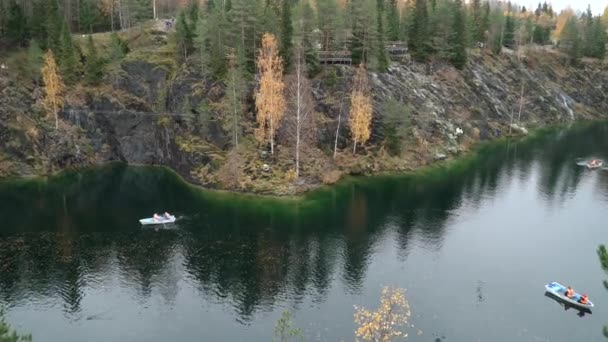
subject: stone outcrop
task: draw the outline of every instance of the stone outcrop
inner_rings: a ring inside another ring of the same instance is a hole
[[[41,117],[43,110],[41,106],[42,91],[38,86],[18,84],[6,70],[0,71],[0,175],[44,174],[66,168],[93,165],[109,161],[123,161],[131,164],[164,165],[176,170],[190,181],[201,182],[194,174],[206,166],[222,159],[229,146],[231,132],[226,132],[212,111],[203,129],[191,121],[201,115],[205,104],[219,103],[224,95],[223,85],[204,76],[195,67],[185,67],[176,71],[153,62],[128,59],[121,63],[119,71],[107,76],[104,84],[94,89],[75,89],[61,115],[63,125],[57,133]],[[476,141],[494,138],[508,133],[525,134],[531,129],[548,125],[584,119],[598,119],[608,112],[608,101],[604,88],[608,83],[608,69],[600,63],[587,62],[575,67],[566,64],[559,54],[543,51],[530,51],[524,56],[505,55],[496,57],[476,51],[464,71],[459,71],[446,64],[394,64],[384,73],[370,72],[369,78],[373,89],[374,107],[371,139],[366,145],[371,151],[380,149],[385,138],[383,131],[383,103],[393,98],[406,105],[408,130],[411,134],[405,154],[416,154],[418,163],[424,164],[460,153]],[[333,150],[338,114],[341,110],[342,127],[338,146],[344,150],[351,144],[347,127],[349,107],[348,95],[354,71],[352,67],[337,66],[324,70],[313,82],[313,96],[317,113],[317,145],[321,151]],[[253,105],[250,99],[244,121],[254,122]],[[244,134],[252,134],[251,123],[244,127]],[[372,171],[384,171],[382,166],[372,166]]]

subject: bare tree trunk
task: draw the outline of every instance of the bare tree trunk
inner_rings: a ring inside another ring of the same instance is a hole
[[[238,119],[237,106],[236,89],[236,85],[235,72],[232,72],[233,98],[233,104],[234,108],[233,117],[233,130],[235,146],[235,149],[238,149],[238,122],[237,117]]]
[[[300,145],[300,136],[302,120],[301,117],[301,99],[302,93],[301,95],[302,88],[301,90],[302,85],[301,76],[301,50],[299,50],[298,53],[297,67],[296,71],[297,75],[297,88],[296,111],[296,178],[299,178],[299,167]]]
[[[124,25],[123,10],[123,5],[122,1],[124,0],[118,0],[118,11],[120,27],[121,31],[125,29]]]
[[[55,105],[54,111],[55,121],[55,130],[58,130],[58,122],[59,124],[58,115],[58,109]]]
[[[272,116],[269,121],[270,129],[270,134],[271,150],[271,154],[274,154],[274,128]]]
[[[518,116],[518,124],[520,124],[521,117],[521,113],[523,108],[524,90],[524,83],[522,79],[521,93],[520,98],[520,104]]]
[[[339,132],[341,121],[341,115],[344,96],[342,96],[340,103],[339,111],[338,116],[338,121],[337,125],[335,138],[334,149],[333,159],[335,159],[337,154],[337,148],[338,144]]]
[[[157,20],[157,9],[156,0],[152,0],[153,10],[153,19]]]
[[[357,140],[355,137],[353,147],[353,154],[356,154],[356,150]]]
[[[111,27],[111,31],[114,32],[115,28],[114,27],[114,0],[111,1],[110,10]]]

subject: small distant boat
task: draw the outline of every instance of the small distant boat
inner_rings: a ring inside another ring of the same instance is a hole
[[[602,167],[603,163],[601,160],[594,159],[589,161],[588,161],[586,165],[588,169],[596,169]]]
[[[154,217],[150,218],[148,218],[140,219],[140,223],[143,225],[157,225],[161,224],[174,223],[176,220],[175,216],[169,214],[169,218],[167,218],[163,216],[155,219]]]
[[[582,295],[575,292],[573,297],[569,298],[565,295],[567,288],[564,286],[556,282],[553,282],[546,285],[545,286],[546,291],[551,294],[557,297],[561,300],[571,305],[571,306],[587,310],[594,307],[594,304],[589,300],[587,304],[583,304],[578,302]]]

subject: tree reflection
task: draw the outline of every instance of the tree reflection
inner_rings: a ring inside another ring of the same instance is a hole
[[[543,136],[529,142],[507,143],[480,149],[479,153],[449,167],[438,167],[415,175],[357,180],[312,194],[299,203],[264,200],[200,192],[184,184],[167,171],[156,169],[113,166],[94,171],[73,172],[44,181],[0,183],[0,212],[6,223],[0,233],[0,298],[8,304],[26,301],[33,294],[62,302],[67,315],[78,315],[86,289],[98,286],[96,281],[119,273],[122,283],[137,300],[146,301],[157,292],[171,306],[179,292],[179,279],[187,279],[209,300],[231,304],[241,321],[249,321],[257,311],[269,309],[281,301],[290,300],[299,305],[308,297],[317,302],[324,301],[335,279],[341,278],[347,290],[355,293],[361,289],[375,250],[384,237],[396,235],[399,256],[406,259],[413,239],[421,240],[425,248],[437,250],[442,248],[447,223],[458,209],[476,210],[504,184],[517,177],[525,180],[538,170],[538,191],[561,204],[577,188],[587,171],[573,164],[581,150],[599,154],[608,146],[601,129],[590,128]],[[179,231],[142,230],[136,220],[153,212],[180,209]]]

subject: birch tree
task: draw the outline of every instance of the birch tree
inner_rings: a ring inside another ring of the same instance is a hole
[[[299,177],[301,154],[301,145],[309,142],[313,132],[312,122],[313,102],[310,82],[306,76],[305,57],[301,44],[298,44],[295,55],[294,75],[291,75],[287,94],[290,101],[289,111],[290,115],[286,121],[288,126],[289,132],[295,141],[295,169],[296,177]]]
[[[370,128],[373,109],[371,96],[370,95],[367,75],[367,71],[364,64],[360,64],[357,70],[355,77],[351,95],[351,109],[349,121],[350,129],[353,140],[353,154],[355,154],[357,143],[364,143],[370,138]]]
[[[257,113],[256,119],[259,125],[255,133],[256,139],[261,143],[269,140],[271,147],[271,154],[274,154],[274,137],[280,125],[286,106],[284,96],[284,84],[282,79],[283,69],[283,63],[278,53],[278,45],[275,36],[269,33],[265,33],[262,39],[262,47],[259,53],[257,64],[260,79],[257,92],[255,96],[255,102]]]
[[[57,131],[59,122],[58,117],[58,112],[64,103],[63,95],[65,88],[63,81],[58,69],[52,50],[49,50],[44,57],[44,64],[41,70],[44,84],[45,97],[43,102],[48,114],[54,115],[55,121],[55,128]]]

